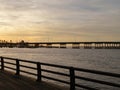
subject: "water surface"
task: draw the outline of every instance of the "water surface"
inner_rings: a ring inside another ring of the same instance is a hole
[[[42,62],[55,64],[68,66],[72,66],[82,68],[98,70],[103,71],[118,73],[120,73],[120,50],[116,49],[68,49],[50,48],[37,48],[33,49],[27,48],[1,48],[0,51],[0,56],[2,56],[18,58],[22,59]],[[106,89],[100,89],[103,90],[114,90],[114,89],[110,87],[111,88],[106,88],[103,86]],[[113,79],[110,81],[115,81],[119,82],[119,80]],[[85,74],[80,74],[81,76],[83,75],[88,76]],[[84,82],[84,81],[79,82],[78,80],[79,83]],[[97,76],[93,76],[91,77],[95,77]],[[58,78],[57,75],[56,77]],[[47,75],[49,75],[48,73]],[[68,80],[67,78],[66,80]],[[88,85],[90,85],[89,83]],[[103,78],[104,80],[104,77]]]

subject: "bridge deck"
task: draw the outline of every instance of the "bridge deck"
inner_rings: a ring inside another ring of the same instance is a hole
[[[63,90],[63,88],[60,88],[48,83],[42,82],[37,82],[32,79],[28,78],[29,77],[19,76],[13,75],[13,74],[9,72],[3,71],[0,70],[0,90]]]

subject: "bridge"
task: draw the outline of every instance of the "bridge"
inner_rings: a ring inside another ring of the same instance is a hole
[[[93,49],[91,48],[98,49],[120,49],[120,42],[108,42],[110,41],[104,42],[26,42],[22,41],[17,43],[9,42],[0,42],[0,48],[66,48],[70,47],[76,49],[82,48],[87,49]]]

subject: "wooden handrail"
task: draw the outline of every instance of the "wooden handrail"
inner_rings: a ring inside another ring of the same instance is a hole
[[[86,69],[80,68],[73,68],[77,71],[79,71],[86,72],[96,74],[109,76],[116,77],[120,78],[120,74],[116,73],[107,72],[95,70]]]
[[[76,79],[84,80],[87,81],[101,84],[106,85],[107,85],[120,88],[120,83],[109,82],[107,81],[94,79],[86,77],[78,76],[74,73],[77,71],[78,72],[83,72],[93,74],[99,75],[106,76],[112,77],[120,79],[120,74],[116,73],[106,72],[102,71],[92,70],[81,68],[79,68],[67,66],[52,64],[45,63],[32,61],[19,59],[6,57],[0,57],[1,61],[0,59],[1,64],[0,67],[1,65],[1,70],[4,70],[6,68],[13,70],[17,71],[16,72],[16,75],[20,75],[20,72],[26,73],[32,75],[37,76],[37,81],[42,81],[42,78],[44,78],[60,82],[65,84],[69,84],[70,86],[70,90],[75,90],[76,87],[79,87],[87,89],[91,89],[91,88],[95,90],[97,90],[93,87],[82,85],[76,84]],[[48,72],[46,73],[56,74],[62,76],[64,76],[70,78],[70,80],[69,81],[59,80],[61,79],[56,79],[56,78],[44,75],[42,75],[42,72]],[[42,67],[42,66],[46,66],[49,67],[47,66],[54,68],[58,68],[66,70],[70,71],[69,72],[69,74],[68,74],[61,72],[57,72],[53,70],[49,70],[44,68],[43,70]],[[29,69],[36,70],[37,72],[37,74],[32,72],[24,71],[26,70],[21,70],[20,67],[28,68]],[[20,62],[29,63],[33,64],[37,67],[28,66],[24,64],[25,65],[20,64]],[[16,66],[16,68],[11,67],[9,65],[12,65]],[[11,61],[11,60],[17,62],[15,63],[9,62]],[[10,64],[7,66],[6,65],[6,64]]]

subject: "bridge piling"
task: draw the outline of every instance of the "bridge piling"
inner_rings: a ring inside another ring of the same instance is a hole
[[[52,48],[52,44],[51,43],[47,43],[46,46],[46,48]]]
[[[34,44],[35,48],[39,48],[39,44],[35,44],[35,46]]]
[[[84,49],[91,49],[92,47],[92,43],[84,43]]]
[[[66,43],[60,43],[60,48],[66,48]]]
[[[79,49],[80,47],[79,43],[73,43],[72,46],[73,49]]]

